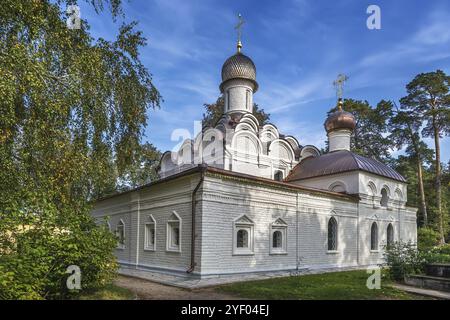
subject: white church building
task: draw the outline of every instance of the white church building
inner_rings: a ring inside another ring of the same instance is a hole
[[[274,124],[260,124],[253,114],[253,96],[257,91],[256,68],[252,60],[241,52],[241,44],[239,40],[237,53],[228,58],[223,65],[220,89],[225,101],[222,117],[214,127],[204,127],[194,140],[187,139],[178,151],[164,153],[159,168],[160,179],[132,190],[101,199],[95,203],[92,214],[99,221],[105,218],[111,231],[118,235],[118,245],[115,251],[123,273],[131,274],[135,271],[201,278],[236,274],[293,270],[338,269],[375,265],[383,262],[384,245],[395,241],[416,242],[416,208],[407,207],[407,181],[399,174],[384,163],[350,152],[350,137],[356,123],[352,114],[342,110],[342,99],[338,103],[338,110],[327,118],[324,125],[329,140],[329,152],[323,154],[313,145],[300,145],[295,137],[283,135]]]

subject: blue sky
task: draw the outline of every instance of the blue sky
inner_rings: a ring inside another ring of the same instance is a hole
[[[183,128],[193,133],[195,121],[200,121],[203,113],[202,104],[215,101],[219,95],[220,73],[222,65],[226,58],[235,53],[237,13],[242,13],[246,22],[243,29],[243,52],[252,58],[256,65],[259,89],[253,100],[271,114],[271,120],[282,133],[293,135],[303,144],[312,144],[323,148],[326,137],[323,127],[326,113],[335,103],[336,95],[332,83],[340,72],[349,76],[343,97],[368,100],[373,106],[382,99],[397,100],[405,95],[405,86],[416,74],[441,69],[450,75],[450,4],[449,0],[415,1],[398,0],[382,1],[347,0],[335,1],[324,0],[260,1],[132,0],[123,4],[127,21],[135,20],[149,42],[141,51],[142,60],[153,75],[154,82],[164,99],[161,109],[149,111],[149,120],[145,138],[162,150],[172,149],[180,141],[170,141],[173,130]],[[81,5],[81,16],[90,23],[92,36],[113,39],[123,19],[113,22],[108,13],[95,14],[91,8]],[[381,30],[370,30],[366,27],[367,7],[376,3],[381,9]],[[445,137],[442,141],[442,161],[450,160],[450,139]]]

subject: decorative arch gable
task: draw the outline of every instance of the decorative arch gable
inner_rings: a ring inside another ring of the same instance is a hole
[[[255,134],[247,130],[245,131],[240,131],[236,133],[233,137],[232,141],[232,145],[234,149],[239,150],[244,153],[255,154],[260,154],[263,149],[261,142]]]
[[[269,155],[280,159],[284,159],[289,161],[293,161],[295,157],[294,151],[291,145],[287,142],[281,139],[277,139],[277,140],[272,141],[269,148]]]
[[[367,192],[368,194],[373,196],[377,195],[377,188],[374,182],[373,181],[369,181],[368,185],[367,186]]]
[[[338,192],[343,193],[348,191],[347,187],[345,183],[341,181],[335,181],[329,185],[328,190],[335,192]]]
[[[301,149],[300,156],[301,161],[312,156],[315,157],[316,157],[320,156],[320,152],[316,147],[309,145],[307,146],[305,146]]]

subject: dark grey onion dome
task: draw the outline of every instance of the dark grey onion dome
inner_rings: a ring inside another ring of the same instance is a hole
[[[311,156],[302,161],[294,167],[284,181],[293,181],[336,174],[344,172],[355,171],[363,171],[402,182],[406,182],[405,178],[393,169],[382,163],[376,160],[358,155],[346,150],[339,150],[316,157]]]
[[[330,115],[326,120],[324,124],[327,133],[334,130],[339,129],[348,129],[353,131],[356,125],[356,121],[354,116],[350,113],[342,110],[338,110]]]
[[[222,70],[222,82],[220,86],[221,91],[225,82],[232,79],[244,79],[252,81],[254,85],[254,92],[256,92],[258,88],[258,85],[256,81],[256,69],[255,65],[251,59],[247,56],[239,52],[234,55],[228,58],[223,65]]]

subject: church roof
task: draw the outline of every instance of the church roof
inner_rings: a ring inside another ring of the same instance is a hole
[[[358,155],[346,150],[339,150],[322,155],[318,157],[309,157],[297,164],[291,172],[286,178],[285,181],[293,181],[329,175],[358,170],[370,173],[403,182],[407,182],[405,178],[393,169],[386,165],[376,160]]]
[[[200,173],[203,172],[211,174],[216,174],[229,177],[235,179],[241,179],[258,183],[282,187],[295,190],[298,190],[315,194],[328,196],[353,201],[358,201],[358,197],[354,195],[349,195],[336,192],[308,187],[282,181],[278,181],[271,179],[240,173],[218,168],[212,167],[205,164],[199,164],[199,165],[170,176],[160,179],[154,181],[135,188],[133,189],[108,195],[92,201],[92,203],[98,203],[105,200],[127,194],[144,189],[154,187],[157,185],[196,173]]]

